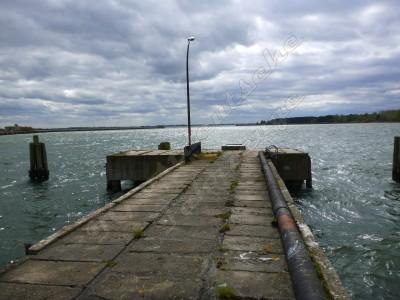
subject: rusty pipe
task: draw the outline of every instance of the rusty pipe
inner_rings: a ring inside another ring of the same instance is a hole
[[[312,262],[309,256],[301,235],[287,205],[281,190],[263,152],[259,151],[259,156],[268,189],[268,193],[272,203],[273,212],[277,220],[280,233],[283,244],[296,299],[303,300],[318,300],[327,298],[319,278]]]

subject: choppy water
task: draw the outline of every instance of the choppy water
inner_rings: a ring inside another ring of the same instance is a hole
[[[317,125],[241,127],[195,128],[194,135],[201,139],[203,148],[217,148],[226,143],[244,143],[250,148],[261,148],[271,144],[302,149],[310,153],[313,164],[314,189],[300,194],[297,199],[298,204],[322,246],[337,269],[345,285],[355,299],[400,299],[400,185],[391,181],[391,168],[393,136],[400,135],[400,124],[347,124],[343,125]],[[32,135],[0,136],[0,265],[23,255],[24,243],[37,241],[109,201],[110,197],[107,193],[105,183],[105,158],[107,154],[128,149],[156,148],[160,141],[170,141],[174,148],[182,148],[186,141],[185,128],[170,128],[168,129],[64,133],[49,133],[41,135],[41,140],[46,143],[50,172],[50,180],[41,184],[31,184],[28,179],[28,143],[32,140]]]

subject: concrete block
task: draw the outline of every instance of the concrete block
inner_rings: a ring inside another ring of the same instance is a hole
[[[271,204],[268,200],[268,202],[265,200],[235,200],[233,205],[239,207],[244,207],[263,208],[271,208]]]
[[[272,239],[279,239],[280,237],[279,230],[276,228],[271,226],[247,225],[235,224],[231,224],[230,226],[230,230],[226,232],[225,231],[225,235],[234,236],[239,236],[258,237],[262,237]]]
[[[178,278],[193,277],[198,275],[201,271],[203,267],[203,262],[207,263],[204,257],[196,256],[168,254],[146,252],[148,253],[127,252],[117,259],[116,264],[112,269],[113,272],[126,273],[134,274],[140,276],[166,276]],[[170,252],[177,253],[174,250]]]
[[[125,200],[120,204],[135,205],[167,205],[174,198],[170,197],[163,197],[163,194],[158,197],[149,197],[145,198],[138,195],[137,197],[135,196]]]
[[[150,222],[157,218],[159,215],[159,213],[149,212],[131,212],[109,211],[97,217],[99,220],[116,221],[125,221],[146,222]]]
[[[119,204],[112,209],[109,211],[129,212],[160,212],[166,207],[163,205],[147,205],[129,204]]]
[[[172,206],[172,207],[168,209],[166,213],[169,214],[179,213],[183,215],[187,215],[206,216],[213,217],[217,215],[223,214],[229,212],[229,208],[225,207],[208,207],[195,205],[191,206],[186,203],[183,206],[180,202],[179,208],[175,207],[177,206]]]
[[[237,251],[249,251],[262,252],[268,254],[283,254],[282,244],[280,239],[268,239],[256,237],[234,236],[225,236],[223,242],[223,248],[228,250]]]
[[[210,231],[208,227],[200,226],[172,226],[152,225],[146,232],[146,236],[161,239],[170,239],[174,240],[185,239],[192,239],[196,240],[201,239],[211,240],[215,241],[219,236],[220,234],[218,230]]]
[[[108,221],[96,219],[90,221],[86,224],[81,227],[81,230],[90,231],[94,231],[117,232],[128,232],[132,233],[134,231],[132,230],[143,229],[149,224],[146,222],[122,221]]]
[[[256,272],[234,271],[224,271],[220,270],[217,274],[215,287],[227,285],[235,290],[235,296],[239,299],[295,299],[292,289],[291,281],[289,275],[285,273],[268,273]]]
[[[107,245],[112,244],[126,244],[130,242],[133,238],[132,232],[113,232],[97,231],[81,230],[79,229],[67,235],[60,240],[63,243],[88,244],[103,244]]]
[[[268,199],[266,194],[261,193],[247,194],[240,192],[238,193],[234,193],[233,197],[234,197],[235,200],[246,201],[261,201],[270,202]]]
[[[54,285],[79,286],[84,286],[104,267],[104,263],[92,262],[73,262],[51,261],[28,260],[18,267],[11,270],[0,277],[0,282],[4,281],[9,282]]]
[[[251,214],[232,214],[229,220],[229,222],[234,224],[251,225],[256,225],[271,226],[271,222],[273,221],[273,217],[271,216],[263,216]]]
[[[63,286],[52,286],[46,285],[28,284],[6,283],[0,283],[0,300],[26,300],[28,294],[30,300],[43,300],[47,299],[68,300],[72,299],[78,295],[82,288]]]
[[[101,262],[110,260],[116,256],[125,246],[124,244],[109,245],[101,244],[64,244],[59,242],[46,248],[39,252],[37,255],[33,256],[34,259],[59,260],[66,261],[88,261]]]
[[[145,181],[153,177],[172,166],[180,162],[184,159],[183,152],[158,150],[138,151],[131,150],[129,151],[123,152],[107,156],[106,173],[107,181],[118,180],[122,180]]]
[[[110,272],[100,279],[97,285],[87,290],[87,291],[79,300],[89,299],[93,298],[106,299],[119,299],[123,300],[134,299],[155,300],[176,299],[186,299],[190,300],[198,299],[202,285],[202,281],[199,279],[187,278],[189,279],[177,279],[173,277],[160,277],[150,276],[142,277],[132,274]]]
[[[271,159],[275,166],[280,176],[284,181],[288,187],[292,187],[297,190],[306,179],[307,185],[311,187],[312,178],[311,171],[311,161],[310,156],[306,153],[302,151],[294,149],[282,148],[277,149],[272,149],[265,154]]]
[[[140,239],[135,242],[129,247],[129,251],[134,252],[143,252],[166,253],[188,254],[203,253],[209,253],[217,248],[215,240],[208,240],[204,239],[195,241],[191,238],[187,239],[183,237],[177,239],[173,239],[157,238],[150,237]]]
[[[167,215],[163,215],[158,221],[157,224],[162,225],[170,225],[174,226],[178,225],[183,226],[196,226],[217,227],[222,224],[222,222],[220,218],[204,216],[189,215],[177,214],[165,214]]]
[[[271,209],[263,208],[242,207],[232,207],[231,210],[232,214],[250,214],[266,216],[273,216],[273,212]]]
[[[277,273],[288,272],[288,269],[285,256],[278,254],[266,254],[255,252],[232,251],[228,251],[223,254],[223,263],[219,269],[221,270],[238,271],[260,272],[271,273]]]

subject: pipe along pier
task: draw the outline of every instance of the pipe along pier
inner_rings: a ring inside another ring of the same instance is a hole
[[[284,170],[289,182],[298,187],[300,181],[311,181],[311,166],[308,154],[296,150],[297,159],[293,157],[293,151],[281,149],[266,151],[246,150],[241,146],[230,145],[227,151],[205,150],[196,151],[188,158],[182,150],[161,150],[156,154],[150,150],[122,152],[107,160],[107,175],[110,187],[119,185],[114,182],[126,179],[136,180],[140,183],[132,190],[73,224],[66,226],[47,238],[30,247],[27,256],[16,264],[7,267],[0,273],[0,299],[227,299],[349,299],[348,295],[334,269],[318,245],[295,205],[278,170]],[[301,170],[296,177],[293,173],[296,169]],[[151,170],[143,170],[149,166]]]

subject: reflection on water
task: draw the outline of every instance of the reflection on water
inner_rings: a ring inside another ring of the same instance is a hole
[[[306,219],[320,243],[337,269],[345,285],[356,299],[399,299],[400,292],[400,185],[391,181],[392,137],[399,133],[400,124],[352,124],[348,125],[318,125],[280,126],[193,128],[193,140],[202,140],[203,148],[218,148],[224,143],[244,143],[250,148],[262,148],[272,144],[303,149],[311,154],[313,166],[313,190],[300,193],[296,200]],[[28,181],[28,144],[32,139],[31,135],[0,136],[0,265],[23,254],[23,244],[36,241],[109,201],[110,197],[106,190],[105,177],[105,158],[107,154],[128,149],[156,148],[161,141],[170,141],[173,148],[182,148],[186,140],[186,128],[95,132],[57,133],[42,134],[41,138],[46,144],[49,160],[50,180],[41,184],[33,184]]]

